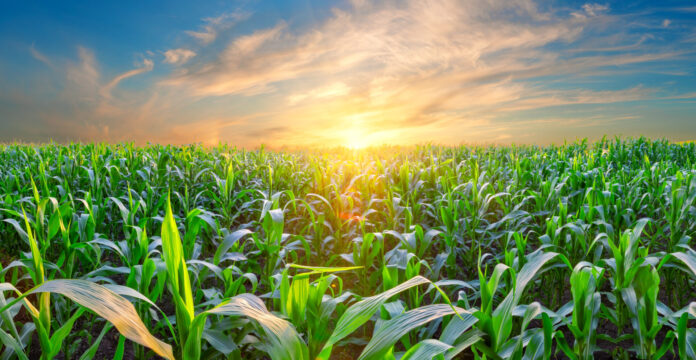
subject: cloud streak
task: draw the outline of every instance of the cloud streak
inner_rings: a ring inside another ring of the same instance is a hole
[[[50,67],[54,67],[51,61],[49,60],[47,56],[46,56],[38,50],[36,48],[33,43],[29,49],[30,53],[34,59],[35,59],[45,64]]]
[[[127,71],[115,77],[104,86],[102,87],[101,92],[102,96],[106,98],[111,97],[111,93],[114,88],[122,81],[128,78],[150,71],[154,68],[154,62],[149,59],[144,59],[141,67]]]
[[[228,29],[236,23],[245,19],[250,15],[244,12],[233,12],[223,14],[216,17],[211,17],[203,19],[204,20],[204,24],[200,30],[196,31],[189,30],[185,33],[194,38],[204,45],[211,43],[215,40],[220,32]]]

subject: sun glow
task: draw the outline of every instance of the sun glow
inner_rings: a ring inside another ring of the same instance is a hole
[[[367,136],[362,130],[353,129],[345,132],[343,136],[344,142],[344,146],[354,150],[362,149],[369,146],[369,140]]]
[[[346,144],[347,147],[354,150],[357,150],[365,148],[369,145],[367,141],[362,140],[364,139],[357,138],[353,138],[355,139],[349,139],[349,140]]]
[[[374,114],[370,113],[354,113],[344,117],[342,122],[347,125],[343,131],[341,131],[342,142],[343,146],[347,147],[354,150],[362,149],[369,146],[371,142],[372,131],[365,131],[369,125],[370,119]]]

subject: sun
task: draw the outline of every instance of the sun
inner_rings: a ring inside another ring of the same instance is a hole
[[[365,133],[360,130],[356,129],[350,129],[352,130],[345,131],[343,135],[343,142],[346,147],[350,149],[357,150],[365,148],[369,145],[369,141]]]
[[[351,149],[356,150],[362,149],[367,147],[368,143],[363,139],[357,138],[349,140],[346,144],[346,146]]]

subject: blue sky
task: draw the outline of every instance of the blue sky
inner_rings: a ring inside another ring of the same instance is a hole
[[[363,0],[334,2],[305,1],[109,2],[83,1],[59,2],[22,1],[5,4],[0,21],[0,141],[133,141],[137,143],[230,143],[241,146],[312,146],[433,143],[555,143],[587,137],[593,140],[605,135],[664,137],[678,141],[696,139],[696,7],[693,2],[669,2],[464,1],[449,0],[372,2]]]

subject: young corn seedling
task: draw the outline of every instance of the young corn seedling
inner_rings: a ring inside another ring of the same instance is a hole
[[[331,334],[329,328],[331,315],[335,312],[338,306],[345,307],[341,304],[352,294],[342,292],[342,279],[332,274],[337,272],[357,270],[361,267],[335,267],[331,268],[300,266],[291,263],[282,274],[280,289],[280,305],[281,313],[287,317],[298,331],[306,333],[307,346],[310,360],[316,358]],[[291,282],[289,272],[290,267],[310,271],[293,275]],[[310,283],[310,276],[319,275],[317,279]],[[338,282],[338,289],[334,288]]]
[[[663,341],[659,348],[656,343],[656,337],[663,325],[659,320],[657,308],[658,304],[657,297],[659,290],[660,278],[656,269],[651,265],[644,265],[639,268],[633,277],[631,286],[622,290],[623,299],[632,315],[631,320],[634,332],[633,336],[636,353],[640,359],[659,359],[671,350],[675,334],[673,331],[669,331]]]
[[[416,276],[396,286],[377,295],[365,298],[349,307],[340,317],[329,338],[323,346],[316,360],[328,360],[335,344],[352,333],[369,320],[390,299],[402,292],[417,286],[425,284],[433,284],[429,280],[421,276]],[[466,314],[466,310],[454,307],[450,304],[448,299],[444,297],[447,302],[446,309],[438,305],[430,305],[434,308],[423,309],[422,316],[410,316],[417,313],[405,313],[397,318],[392,318],[393,322],[383,325],[373,333],[372,338],[361,354],[359,359],[381,359],[384,355],[389,353],[396,342],[410,331],[436,318],[461,312]]]
[[[571,332],[574,338],[574,343],[572,349],[567,343],[561,330],[556,332],[557,343],[562,351],[572,360],[585,360],[594,359],[594,353],[598,350],[596,346],[597,334],[597,328],[601,303],[601,295],[597,290],[603,281],[604,270],[589,263],[579,263],[574,269],[570,277],[571,293],[573,298],[572,303],[572,317],[570,321],[564,319],[565,324]]]
[[[474,349],[491,358],[515,358],[522,355],[524,344],[521,340],[524,336],[524,327],[518,339],[510,338],[513,328],[513,312],[518,305],[527,286],[546,263],[557,257],[561,259],[569,266],[567,259],[560,254],[538,250],[527,256],[527,262],[518,273],[504,264],[497,264],[488,280],[479,267],[480,309],[472,313],[479,321],[475,324],[479,331],[485,335],[485,341],[474,344]],[[501,279],[507,271],[513,280],[512,287],[501,303],[493,310],[493,301]],[[523,322],[527,323],[542,312],[540,306],[534,306],[525,313]]]
[[[352,254],[342,254],[341,257],[348,262],[358,267],[358,274],[360,278],[362,292],[365,293],[375,288],[381,272],[374,270],[380,267],[380,263],[384,258],[384,236],[380,233],[366,233],[361,237],[354,239],[353,244],[353,250]]]
[[[430,248],[435,237],[441,234],[441,232],[434,229],[424,232],[423,228],[419,225],[415,225],[413,228],[413,232],[401,233],[389,230],[385,231],[384,234],[389,234],[400,240],[402,247],[410,253],[415,255],[418,259],[423,259]]]
[[[657,260],[648,256],[647,249],[640,247],[640,236],[648,220],[644,219],[639,221],[633,229],[627,230],[622,234],[616,243],[610,239],[606,239],[606,243],[610,249],[613,258],[602,260],[611,273],[610,281],[612,285],[613,292],[609,298],[614,304],[614,309],[604,308],[603,312],[606,317],[618,327],[619,334],[623,334],[624,327],[628,321],[630,316],[622,295],[625,289],[629,288],[637,271],[648,261]],[[625,337],[620,336],[617,340],[623,340]]]
[[[665,305],[658,302],[657,309],[662,318],[659,320],[667,324],[672,330],[676,334],[679,359],[687,359],[696,358],[696,328],[688,327],[689,321],[696,318],[696,302],[691,302],[685,307],[677,311],[673,311]],[[679,267],[684,273],[689,275],[692,279],[696,279],[696,252],[690,248],[682,246],[683,251],[671,253],[665,260],[668,261],[675,257],[681,263]]]

